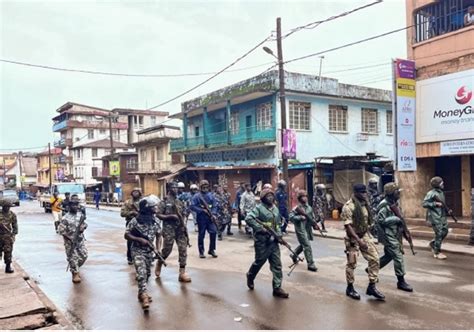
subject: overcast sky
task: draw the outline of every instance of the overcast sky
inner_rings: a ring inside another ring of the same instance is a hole
[[[281,16],[283,31],[318,20],[324,19],[375,0],[356,1],[299,1],[282,1],[1,1],[1,58],[43,65],[86,70],[135,74],[167,74],[213,72],[225,67],[272,33],[275,28],[275,18]],[[110,109],[115,107],[143,109],[154,106],[177,95],[207,78],[203,76],[163,78],[137,78],[101,76],[48,70],[15,65],[1,62],[0,67],[1,84],[0,151],[38,147],[53,141],[52,120],[58,107],[69,101]],[[283,56],[288,59],[316,52],[406,26],[404,0],[386,0],[380,4],[309,30],[302,30],[283,40]],[[391,89],[390,58],[406,57],[406,32],[400,32],[384,38],[326,54],[323,63],[323,76],[338,78],[342,82]],[[196,90],[158,109],[172,113],[179,112],[182,102],[261,73],[273,59],[259,48],[232,68],[259,67],[223,74]],[[319,70],[319,58],[314,57],[287,65],[285,70],[316,74]],[[275,41],[265,44],[276,50]],[[347,70],[360,66],[369,68],[359,70]]]

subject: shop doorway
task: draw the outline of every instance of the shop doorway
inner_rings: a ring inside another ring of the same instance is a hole
[[[452,157],[444,157],[436,158],[435,165],[435,174],[442,177],[444,181],[446,202],[447,206],[451,208],[455,216],[461,216],[462,214],[461,169],[461,157],[457,156]]]

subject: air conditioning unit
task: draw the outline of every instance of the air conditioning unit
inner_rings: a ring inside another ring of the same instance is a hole
[[[357,133],[357,141],[367,141],[369,137],[369,135],[365,133]]]

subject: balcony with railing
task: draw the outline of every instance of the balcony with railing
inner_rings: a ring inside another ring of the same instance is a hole
[[[170,172],[172,163],[171,161],[148,161],[146,162],[139,162],[138,166],[138,170],[133,172],[134,173],[148,173],[152,174],[159,173],[163,173]]]
[[[59,148],[63,148],[72,146],[72,139],[70,138],[63,138],[65,137],[58,139],[54,141],[54,147]]]
[[[228,134],[228,131],[224,131],[207,134],[205,138],[203,136],[188,138],[185,145],[185,138],[178,139],[171,140],[171,152],[184,152],[188,151],[212,148],[239,146],[244,145],[277,141],[276,140],[276,127],[268,127],[264,128],[255,126],[247,127],[241,128],[236,132]]]
[[[109,122],[103,120],[99,121],[99,120],[95,121],[89,120],[83,120],[65,119],[67,120],[62,120],[55,123],[52,128],[54,132],[58,132],[62,131],[67,128],[80,128],[101,129],[109,129]],[[128,129],[128,123],[120,122],[112,122],[112,129]]]

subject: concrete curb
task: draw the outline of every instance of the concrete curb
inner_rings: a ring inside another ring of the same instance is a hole
[[[15,269],[15,272],[21,274],[24,280],[37,295],[39,299],[44,305],[53,315],[57,322],[57,324],[51,325],[42,329],[52,329],[71,330],[75,329],[71,322],[64,315],[46,295],[39,287],[30,277],[22,267],[18,263],[14,262],[13,264]]]

